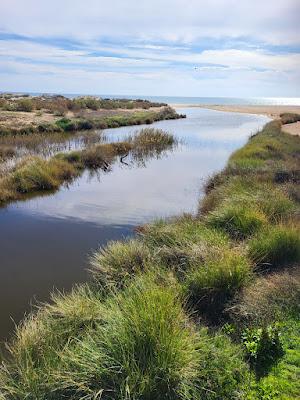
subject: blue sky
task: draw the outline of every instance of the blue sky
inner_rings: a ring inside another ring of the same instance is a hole
[[[274,1],[248,0],[183,0],[109,0],[51,0],[0,0],[0,91],[23,91],[38,92],[183,96],[278,97],[299,97],[300,81],[300,4],[299,0],[278,0]]]

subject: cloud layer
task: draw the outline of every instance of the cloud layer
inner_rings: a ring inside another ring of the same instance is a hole
[[[300,4],[298,0],[277,0],[273,3],[260,1],[212,0],[208,1],[194,0],[154,0],[150,2],[133,0],[113,0],[105,3],[101,0],[71,1],[2,0],[0,7],[0,90],[65,92],[72,93],[212,96],[298,96],[300,84],[300,27],[297,17],[300,13]]]

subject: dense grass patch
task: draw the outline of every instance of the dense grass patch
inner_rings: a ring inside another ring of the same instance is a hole
[[[230,235],[230,237],[237,239],[243,239],[251,235],[259,230],[262,226],[266,224],[267,220],[265,215],[261,212],[253,208],[247,207],[246,209],[245,205],[239,205],[234,204],[230,205],[224,206],[218,210],[210,213],[207,219],[207,223],[211,226],[223,230]]]
[[[249,262],[245,257],[235,250],[228,250],[222,252],[218,255],[193,269],[186,277],[185,290],[190,302],[194,308],[199,310],[205,317],[215,321],[222,318],[222,312],[230,300],[250,281],[252,274]]]
[[[45,308],[35,319],[28,320],[20,332],[12,349],[15,361],[13,365],[3,365],[0,380],[3,394],[9,398],[48,399],[66,398],[73,399],[90,399],[100,397],[107,399],[145,399],[150,400],[155,398],[174,399],[231,399],[233,394],[243,393],[240,386],[247,377],[247,368],[240,356],[241,350],[222,335],[210,336],[204,328],[197,330],[189,321],[177,292],[176,285],[167,279],[168,288],[163,285],[165,278],[150,274],[138,280],[126,289],[124,293],[114,294],[102,305],[92,292],[81,289],[66,297],[56,299],[54,306]]]
[[[94,253],[91,259],[92,272],[96,280],[105,286],[113,286],[122,287],[124,283],[146,269],[151,260],[151,256],[149,248],[141,241],[136,239],[123,242],[110,242],[108,245]]]
[[[56,189],[60,186],[61,182],[70,179],[76,175],[76,170],[68,163],[62,160],[54,159],[47,161],[37,157],[33,157],[25,160],[19,165],[16,171],[12,173],[11,182],[16,191],[22,193],[26,193],[44,190]]]
[[[249,241],[249,255],[258,265],[267,269],[271,269],[285,266],[292,263],[296,263],[300,261],[300,238],[299,229],[291,225],[277,225],[275,226],[269,226],[260,232]]]
[[[28,317],[19,327],[12,342],[9,347],[10,354],[14,361],[9,367],[3,363],[1,370],[0,379],[1,395],[5,395],[4,399],[56,399],[56,395],[51,393],[57,378],[52,372],[61,364],[61,353],[71,338],[78,340],[98,322],[103,321],[104,314],[104,307],[101,302],[101,295],[94,292],[85,285],[74,289],[69,295],[53,294],[53,303],[39,309],[37,313]]]
[[[259,277],[253,281],[250,285],[245,286],[234,303],[230,308],[233,318],[243,325],[267,325],[276,321],[282,321],[287,318],[297,318],[300,314],[300,278],[299,267],[288,271],[273,274],[266,277]]]

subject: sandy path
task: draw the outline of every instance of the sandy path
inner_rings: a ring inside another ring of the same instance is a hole
[[[300,106],[293,106],[277,105],[267,106],[261,105],[257,106],[251,105],[213,105],[191,104],[171,104],[172,107],[180,108],[191,107],[197,107],[219,111],[245,113],[252,114],[265,115],[273,119],[279,119],[281,113],[295,113],[300,114]],[[295,123],[283,125],[283,130],[291,134],[300,136],[300,122]]]

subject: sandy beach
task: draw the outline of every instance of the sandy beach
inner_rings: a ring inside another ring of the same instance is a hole
[[[178,108],[193,107],[197,107],[219,111],[228,112],[246,113],[251,114],[265,115],[273,119],[279,119],[281,113],[295,113],[300,114],[300,106],[274,105],[214,105],[192,104],[171,104],[172,107]],[[283,125],[283,130],[291,134],[300,136],[300,121],[295,123]]]

